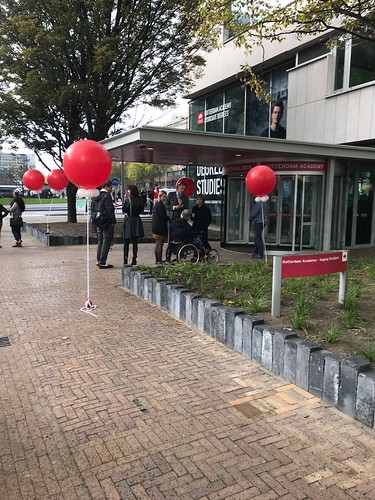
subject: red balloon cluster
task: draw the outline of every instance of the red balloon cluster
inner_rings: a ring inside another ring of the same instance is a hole
[[[187,197],[189,197],[194,193],[195,189],[195,185],[194,181],[190,178],[186,177],[181,177],[176,183],[176,190],[179,185],[182,182],[186,184],[186,189],[184,193]]]
[[[259,165],[254,167],[249,170],[246,176],[246,186],[249,192],[256,196],[261,197],[268,195],[272,191],[275,186],[276,182],[276,177],[272,169],[265,165]]]
[[[63,170],[58,169],[54,169],[49,173],[47,177],[47,181],[51,188],[57,191],[59,191],[66,188],[67,185],[69,181],[65,174]]]
[[[91,140],[80,140],[70,145],[65,153],[63,160],[63,167],[67,178],[78,187],[89,190],[97,187],[104,183],[109,177],[111,170],[111,159],[109,153],[102,145],[95,141]]]
[[[25,172],[22,179],[24,184],[29,190],[38,191],[43,187],[44,183],[44,178],[43,174],[39,171],[35,169],[30,169]]]

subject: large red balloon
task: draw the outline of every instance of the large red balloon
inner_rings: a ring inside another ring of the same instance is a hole
[[[273,189],[276,183],[276,177],[272,169],[265,165],[259,165],[250,169],[247,174],[246,179],[246,186],[249,192],[256,196],[260,196],[259,197],[268,195]]]
[[[188,197],[189,197],[194,193],[195,189],[195,185],[194,181],[190,178],[186,177],[181,177],[176,183],[176,190],[179,185],[182,182],[186,184],[186,191],[185,189],[184,194]]]
[[[24,184],[29,190],[38,191],[43,187],[44,183],[44,178],[43,174],[39,171],[35,169],[30,169],[25,172],[22,179]]]
[[[47,177],[47,181],[51,188],[57,191],[64,189],[65,189],[69,181],[64,171],[60,169],[54,169],[49,173]]]
[[[77,186],[84,189],[92,189],[97,187],[104,183],[109,177],[111,170],[111,159],[109,153],[102,145],[95,141],[89,140],[81,140],[71,144],[65,153],[63,160],[64,171],[68,179]]]

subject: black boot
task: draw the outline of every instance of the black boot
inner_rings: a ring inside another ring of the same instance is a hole
[[[126,258],[124,258],[124,265],[127,265],[128,263],[128,259]]]
[[[133,257],[131,264],[132,265],[137,265],[137,261],[136,257]]]

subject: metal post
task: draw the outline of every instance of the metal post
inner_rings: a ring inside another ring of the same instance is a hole
[[[340,304],[343,304],[345,299],[346,291],[347,271],[342,271],[341,273],[340,271],[339,288],[339,298],[338,300]]]
[[[281,278],[282,260],[282,256],[273,256],[273,267],[272,290],[272,300],[271,315],[274,317],[280,317],[281,293]]]

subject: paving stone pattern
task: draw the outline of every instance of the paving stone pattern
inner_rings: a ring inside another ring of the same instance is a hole
[[[24,248],[11,248],[13,240],[6,226],[2,231],[0,303],[0,337],[10,336],[11,346],[0,348],[0,500],[199,499],[363,499],[375,499],[375,446],[374,431],[322,402],[316,397],[272,374],[264,368],[120,288],[122,248],[117,245],[110,253],[111,270],[99,270],[95,265],[95,247],[90,248],[90,278],[91,298],[98,308],[91,315],[80,311],[86,297],[86,247],[47,247],[24,233]],[[141,246],[139,262],[152,259],[152,245]]]

